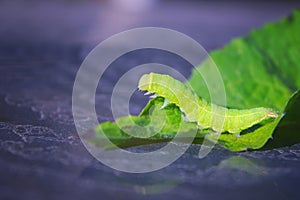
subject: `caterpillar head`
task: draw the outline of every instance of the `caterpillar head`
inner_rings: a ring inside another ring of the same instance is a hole
[[[144,74],[140,79],[138,84],[138,88],[141,90],[148,90],[150,85],[152,81],[151,78],[151,74]]]

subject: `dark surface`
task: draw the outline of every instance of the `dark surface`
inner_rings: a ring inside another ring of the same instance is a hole
[[[88,3],[65,1],[58,3],[38,2],[17,3],[3,0],[0,4],[0,85],[0,199],[154,199],[158,198],[169,199],[299,199],[300,168],[300,145],[265,151],[237,153],[231,153],[217,146],[205,159],[198,159],[199,146],[194,145],[181,158],[171,165],[159,171],[146,174],[129,174],[116,171],[103,165],[91,156],[83,146],[76,132],[73,121],[71,107],[72,86],[77,71],[86,54],[98,43],[112,34],[134,27],[151,26],[160,26],[174,29],[189,35],[199,42],[208,50],[218,48],[230,41],[233,37],[246,34],[253,28],[257,28],[268,22],[278,20],[300,4],[294,3],[258,3],[252,4],[230,3],[154,3],[150,9],[145,9],[141,12],[114,7],[113,4],[92,2]],[[101,121],[112,120],[109,106],[110,98],[109,94],[113,83],[130,68],[145,62],[155,61],[169,65],[180,70],[185,76],[189,76],[191,69],[184,61],[158,52],[145,51],[134,53],[115,62],[110,68],[103,80],[104,87],[98,89],[96,98],[98,115]],[[145,98],[138,96],[131,106],[133,113],[137,114],[146,102]],[[138,148],[155,149],[156,144]]]

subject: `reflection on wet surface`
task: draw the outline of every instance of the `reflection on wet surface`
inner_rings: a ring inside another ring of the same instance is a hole
[[[142,198],[149,199],[161,198],[166,199],[252,199],[256,198],[273,199],[295,199],[299,196],[297,188],[300,182],[300,145],[264,151],[233,153],[217,146],[203,159],[198,158],[199,145],[194,145],[178,160],[166,168],[155,172],[144,174],[129,174],[116,171],[104,166],[91,156],[83,146],[75,130],[71,109],[71,98],[73,82],[77,71],[83,59],[94,44],[81,40],[82,45],[69,45],[75,40],[85,38],[93,40],[88,36],[79,34],[66,44],[62,42],[55,43],[32,38],[32,44],[22,41],[19,36],[6,41],[6,45],[0,47],[0,172],[0,195],[1,199],[70,199],[138,199]],[[243,34],[252,28],[260,25],[269,20],[275,20],[290,10],[293,5],[277,6],[272,11],[260,10],[253,6],[229,6],[217,9],[224,11],[224,16],[214,12],[214,5],[205,4],[205,8],[194,6],[180,8],[174,4],[168,10],[164,7],[153,7],[158,13],[155,18],[145,16],[133,25],[164,25],[188,33],[200,42],[204,41],[207,48],[219,47],[235,35]],[[180,70],[185,76],[189,75],[191,68],[186,62],[172,55],[161,56],[157,53],[147,51],[129,55],[114,63],[103,78],[103,87],[98,88],[96,99],[96,109],[100,121],[112,120],[110,105],[111,88],[121,74],[140,63],[154,61],[166,64]],[[138,113],[148,99],[138,95],[131,103],[132,113]],[[131,147],[130,151],[150,150],[158,148],[160,144]],[[121,31],[122,27],[111,27],[111,29],[96,34],[98,40],[115,31]],[[85,16],[79,24],[89,21],[91,27],[101,29],[88,19],[95,19],[92,15],[98,15],[91,9],[91,16]],[[72,17],[77,9],[79,13],[87,11],[92,7],[88,5],[81,10],[75,5],[68,11]],[[204,17],[210,18],[213,25],[231,23],[230,27],[222,26],[212,28]],[[177,23],[169,13],[182,12]],[[53,9],[62,10],[66,5],[51,4]],[[245,16],[241,21],[229,22],[237,16]],[[57,38],[52,34],[50,39],[66,39],[58,34]],[[201,27],[195,27],[198,17],[201,22]],[[1,40],[8,35],[1,31]],[[82,120],[88,120],[82,110]],[[74,24],[74,19],[70,17],[67,21]],[[73,30],[80,30],[75,22]],[[51,14],[48,18],[43,15],[45,20],[51,20]],[[39,8],[46,10],[43,5],[39,4]],[[39,30],[40,26],[31,25]],[[124,25],[123,30],[131,26]],[[32,14],[25,21],[36,15]],[[210,39],[213,32],[215,39]],[[127,165],[126,160],[119,160]],[[35,7],[26,6],[29,10]],[[197,9],[204,11],[198,14]],[[15,16],[7,19],[19,18]]]
[[[25,98],[23,100],[17,97],[6,96],[1,103],[1,107],[8,107],[7,112],[12,114],[12,118],[0,122],[1,143],[0,141],[1,163],[3,176],[2,183],[9,187],[13,187],[32,195],[42,191],[41,197],[50,189],[58,192],[54,197],[60,197],[59,192],[69,197],[75,195],[76,197],[101,194],[105,191],[106,197],[113,197],[115,193],[126,194],[133,198],[149,195],[154,198],[158,195],[163,197],[174,198],[190,198],[206,196],[211,197],[217,197],[228,190],[232,192],[227,197],[237,198],[241,195],[246,195],[250,198],[260,197],[266,192],[270,193],[270,198],[287,197],[297,195],[297,193],[290,190],[295,184],[299,183],[300,145],[265,151],[232,153],[217,146],[208,156],[203,159],[198,158],[199,145],[193,145],[184,156],[168,167],[162,170],[146,174],[127,174],[110,169],[91,157],[84,148],[75,132],[71,119],[70,102],[62,97],[52,97],[46,100],[30,101]],[[157,148],[155,144],[138,147],[132,147],[129,151],[149,150]],[[29,115],[31,119],[21,122],[15,121],[13,116],[20,116],[25,117]],[[27,188],[17,185],[26,182]],[[127,160],[118,160],[126,164]],[[73,193],[64,193],[69,189]],[[16,177],[11,180],[11,176]]]

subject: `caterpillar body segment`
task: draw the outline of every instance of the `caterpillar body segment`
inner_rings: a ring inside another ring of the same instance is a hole
[[[165,103],[174,103],[179,107],[184,114],[187,120],[191,122],[197,122],[198,126],[204,129],[211,129],[219,133],[228,132],[237,135],[242,131],[251,127],[265,120],[278,117],[278,116],[272,109],[260,107],[261,108],[243,109],[242,110],[236,109],[231,109],[210,103],[205,100],[200,98],[188,87],[177,80],[167,75],[151,73],[150,74],[146,74],[141,77],[138,86],[140,90],[147,91],[150,93],[155,93],[156,95],[164,97],[167,102]]]

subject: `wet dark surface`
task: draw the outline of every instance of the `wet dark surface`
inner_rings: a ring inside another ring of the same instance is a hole
[[[60,3],[40,2],[18,3],[3,1],[0,5],[0,85],[0,199],[154,199],[158,198],[169,199],[299,199],[300,168],[300,145],[266,151],[235,153],[229,152],[217,146],[205,159],[198,159],[199,146],[194,145],[176,162],[161,170],[145,174],[130,174],[117,171],[105,166],[91,156],[82,144],[76,132],[72,116],[71,103],[72,88],[76,73],[83,59],[96,44],[112,34],[134,27],[151,26],[160,26],[174,29],[189,35],[199,42],[208,50],[218,48],[227,43],[234,37],[245,34],[253,28],[257,28],[270,21],[276,21],[299,5],[299,3],[258,3],[252,4],[230,3],[226,4],[204,3],[194,3],[153,4],[149,10],[145,9],[141,12],[117,8],[107,3],[102,4],[95,2],[88,3],[64,1]],[[111,66],[103,80],[103,87],[99,88],[96,95],[97,111],[100,121],[112,120],[110,108],[110,92],[113,84],[124,72],[138,64],[156,61],[174,67],[188,78],[191,68],[186,62],[175,57],[161,52],[141,51],[121,58]],[[146,102],[145,98],[138,96],[131,106],[132,113],[137,114]],[[156,144],[143,147],[150,150],[157,148]]]

